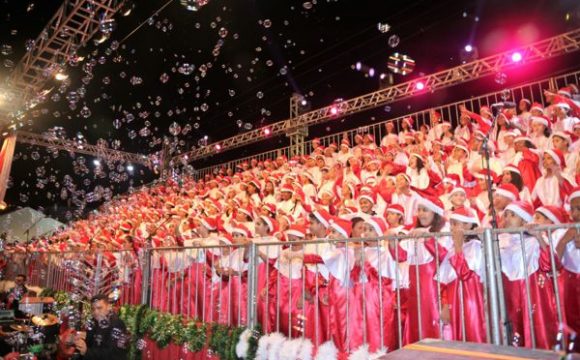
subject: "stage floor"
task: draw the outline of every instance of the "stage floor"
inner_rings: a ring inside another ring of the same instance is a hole
[[[496,346],[487,344],[467,343],[456,341],[444,341],[437,339],[425,339],[388,354],[380,359],[385,360],[395,359],[400,360],[422,360],[449,359],[453,360],[484,359],[521,360],[525,359],[536,360],[557,360],[561,358],[561,355],[551,351],[535,350],[502,346]],[[580,359],[580,354],[576,354],[572,359]]]

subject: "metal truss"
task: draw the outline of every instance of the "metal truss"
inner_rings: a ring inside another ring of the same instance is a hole
[[[264,140],[270,137],[292,133],[293,129],[319,124],[335,118],[360,112],[397,101],[477,79],[526,64],[536,62],[580,50],[580,28],[575,30],[519,48],[481,59],[390,87],[381,90],[305,113],[301,115],[232,137],[208,145],[174,157],[174,163],[195,161],[214,154]],[[516,51],[521,54],[522,60],[517,62],[512,60],[512,55]],[[423,85],[422,90],[416,86],[420,81]]]
[[[83,143],[79,143],[73,140],[62,139],[49,135],[43,135],[22,131],[17,131],[17,142],[38,146],[75,153],[79,153],[96,157],[103,160],[108,161],[123,162],[129,164],[140,164],[150,168],[153,164],[151,157],[145,155],[119,151],[100,146]]]
[[[8,111],[25,110],[25,106],[39,94],[47,82],[71,57],[76,56],[76,51],[87,43],[99,30],[100,21],[106,21],[111,19],[123,5],[124,0],[65,0],[35,41],[34,49],[26,53],[7,80],[7,94],[11,99]]]

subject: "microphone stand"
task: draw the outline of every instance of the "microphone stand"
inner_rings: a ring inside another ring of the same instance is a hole
[[[501,261],[499,244],[499,240],[497,236],[497,232],[493,231],[498,229],[497,213],[495,208],[493,205],[493,183],[491,175],[490,154],[489,143],[491,135],[496,125],[502,105],[494,108],[497,109],[496,114],[492,116],[492,123],[489,131],[483,140],[482,147],[483,154],[486,162],[485,167],[487,171],[486,180],[491,219],[493,247],[495,254],[489,254],[489,260],[494,261],[496,269],[496,274],[494,274],[498,279],[497,283],[498,291],[498,296],[500,297],[500,315],[503,321],[507,343],[510,345],[510,340],[513,336],[513,327],[511,322],[506,315],[505,302],[505,296],[501,273]]]

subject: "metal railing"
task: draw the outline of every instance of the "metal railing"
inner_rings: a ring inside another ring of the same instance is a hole
[[[569,289],[561,287],[564,268],[557,252],[559,242],[569,227],[580,233],[580,223],[565,225],[493,230],[488,228],[465,233],[464,256],[455,253],[452,233],[423,233],[372,238],[337,240],[322,239],[303,242],[259,241],[241,244],[182,247],[144,249],[138,256],[132,252],[94,253],[46,253],[10,254],[12,267],[4,272],[6,278],[22,272],[28,275],[30,284],[68,291],[79,284],[70,281],[71,273],[81,271],[100,258],[111,277],[104,276],[97,288],[111,289],[112,284],[122,292],[119,302],[133,304],[144,303],[155,309],[206,322],[252,327],[260,323],[265,333],[280,332],[290,338],[308,337],[316,346],[332,339],[340,351],[349,352],[366,343],[371,351],[392,350],[428,337],[536,348],[563,347],[561,332],[566,330],[566,313],[578,310],[565,307],[562,296]],[[511,263],[505,259],[519,259],[522,263]]]
[[[484,105],[488,105],[509,99],[516,101],[526,98],[533,102],[537,102],[546,105],[542,91],[549,89],[555,89],[574,84],[579,85],[580,70],[518,86],[502,91],[492,92],[476,97],[455,102],[419,111],[395,118],[358,127],[353,129],[319,138],[322,145],[327,146],[331,143],[339,144],[345,136],[353,145],[355,136],[360,133],[373,135],[376,142],[380,143],[381,139],[386,135],[385,124],[391,122],[395,123],[395,128],[398,133],[402,119],[409,116],[414,118],[415,124],[414,128],[418,130],[421,125],[431,125],[430,112],[435,111],[439,112],[445,120],[454,124],[458,123],[460,115],[459,105],[465,105],[468,110],[477,111]],[[289,156],[290,150],[288,146],[277,149],[196,170],[196,178],[202,178],[206,175],[210,175],[225,167],[233,169],[241,163],[255,159],[259,161],[273,160],[282,155]],[[312,140],[305,141],[305,153],[311,153],[313,149]]]

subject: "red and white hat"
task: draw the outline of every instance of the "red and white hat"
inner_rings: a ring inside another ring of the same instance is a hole
[[[569,104],[565,102],[562,101],[557,103],[556,102],[555,106],[569,110],[571,108]]]
[[[561,168],[565,168],[566,167],[566,163],[565,158],[563,154],[560,150],[556,149],[549,149],[544,152],[544,153],[549,155]]]
[[[538,208],[535,211],[543,215],[550,220],[555,224],[562,224],[567,222],[566,220],[567,216],[565,211],[563,208],[555,206],[542,206]]]
[[[248,238],[252,237],[251,231],[243,224],[239,223],[236,223],[232,228],[231,232],[233,233],[231,234],[240,234]]]
[[[128,221],[124,221],[120,226],[121,230],[127,232],[131,231],[133,227],[132,223]]]
[[[462,194],[466,195],[466,191],[464,187],[460,186],[456,186],[450,191],[449,196],[451,196],[457,193],[464,193]]]
[[[528,202],[520,201],[516,201],[509,204],[504,210],[509,210],[513,212],[522,219],[527,222],[531,222],[533,219],[534,210],[532,205]]]
[[[511,200],[512,201],[519,201],[519,192],[516,186],[510,183],[504,183],[506,184],[502,184],[495,189],[495,194],[505,197]]]
[[[464,150],[468,155],[469,153],[469,151],[467,143],[463,140],[458,140],[455,145],[455,147]]]
[[[391,204],[387,206],[386,212],[396,213],[404,217],[405,215],[405,211],[403,207],[399,204]]]
[[[413,125],[414,121],[412,117],[405,117],[401,120],[404,122],[408,124],[410,126],[408,127],[413,127]]]
[[[532,116],[531,118],[531,122],[541,124],[548,128],[550,127],[550,122],[548,118],[544,116]]]
[[[569,197],[569,202],[577,198],[580,198],[580,186],[579,186],[574,189],[573,190]]]
[[[289,184],[284,184],[281,189],[280,191],[283,192],[288,192],[292,194],[295,192],[293,186]]]
[[[242,207],[238,208],[238,211],[246,215],[252,219],[252,220],[254,219],[254,215],[251,207],[249,206],[245,206],[247,207]]]
[[[379,236],[384,236],[386,232],[388,227],[384,219],[383,219],[379,217],[372,217],[368,219],[367,218],[366,222],[373,227],[373,228],[378,235]]]
[[[352,224],[350,220],[343,219],[338,217],[333,217],[330,221],[330,228],[333,229],[338,232],[346,238],[349,238],[352,231]]]
[[[531,107],[530,110],[530,111],[535,110],[539,111],[543,113],[544,112],[544,108],[543,105],[537,102],[533,102]]]
[[[479,225],[479,220],[475,212],[468,208],[464,207],[460,207],[460,208],[454,210],[449,217],[451,219],[449,220],[454,220],[465,223],[469,223]]]
[[[443,204],[440,199],[433,197],[420,197],[417,205],[421,205],[433,212],[441,216],[444,216],[445,212]]]
[[[461,180],[458,174],[448,174],[443,178],[442,182],[451,184],[455,186],[459,185],[461,182]]]
[[[200,221],[203,226],[207,229],[211,231],[213,231],[217,230],[218,223],[216,218],[208,217],[202,217]]]
[[[569,144],[571,144],[571,138],[570,133],[562,131],[556,131],[552,133],[551,137],[557,136],[564,140]]]
[[[330,225],[330,221],[332,220],[332,217],[329,212],[324,209],[320,208],[322,209],[317,209],[312,212],[312,215],[327,229]]]
[[[227,245],[231,245],[233,243],[233,239],[231,235],[226,233],[222,233],[217,236],[217,240]]]
[[[285,232],[287,236],[292,235],[302,239],[306,237],[306,232],[307,234],[306,228],[304,225],[298,224],[292,224],[289,229]]]
[[[279,227],[278,221],[268,216],[262,215],[259,217],[265,222],[268,227],[270,233],[274,233],[278,231]]]
[[[371,202],[371,203],[376,204],[376,194],[372,191],[363,191],[359,194],[358,199],[359,202],[362,199],[366,199]]]
[[[343,146],[349,148],[350,146],[350,140],[349,142],[348,138],[343,138],[341,141],[340,145],[341,147]]]
[[[508,170],[506,171],[514,172],[518,174],[522,174],[521,173],[519,169],[516,165],[512,164],[507,164],[503,169],[504,171]]]

